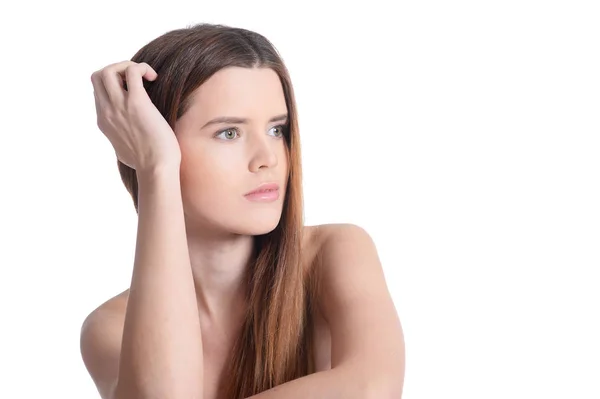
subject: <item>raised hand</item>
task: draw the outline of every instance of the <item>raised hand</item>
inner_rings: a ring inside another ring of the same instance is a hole
[[[139,172],[149,170],[166,165],[179,165],[181,158],[181,153],[178,141],[171,127],[152,102],[143,85],[143,78],[150,81],[154,81],[158,75],[147,63],[137,63],[130,60],[109,65],[91,74],[91,80],[93,84],[98,126],[113,146],[118,159],[123,163]]]

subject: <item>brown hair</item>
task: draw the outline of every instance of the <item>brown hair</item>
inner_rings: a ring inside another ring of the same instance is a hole
[[[314,372],[314,347],[310,330],[312,309],[315,299],[312,273],[301,260],[301,249],[303,225],[303,208],[300,141],[298,135],[298,119],[293,89],[288,71],[279,54],[270,41],[256,32],[227,26],[204,23],[168,32],[146,44],[133,56],[132,61],[148,63],[159,75],[154,82],[144,80],[144,86],[151,100],[172,128],[190,106],[190,94],[220,69],[231,66],[250,68],[270,68],[278,74],[282,85],[289,116],[285,143],[289,161],[289,175],[281,219],[277,227],[270,233],[255,237],[254,257],[246,277],[249,289],[247,313],[231,355],[221,389],[227,399],[236,399],[254,395],[278,385]],[[123,183],[132,197],[136,211],[138,211],[138,190],[136,171],[118,161],[118,167]]]

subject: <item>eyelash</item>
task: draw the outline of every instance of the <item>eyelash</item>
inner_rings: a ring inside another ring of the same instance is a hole
[[[274,136],[277,138],[284,138],[286,133],[287,133],[287,125],[283,124],[281,125],[273,126],[273,128],[280,128],[282,132],[280,136]],[[223,133],[231,130],[236,132],[238,135],[239,133],[238,129],[234,127],[230,127],[220,131],[215,134],[215,138],[219,136]],[[235,139],[223,139],[226,141],[232,141]]]

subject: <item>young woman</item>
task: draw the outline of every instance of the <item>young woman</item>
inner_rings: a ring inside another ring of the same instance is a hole
[[[168,32],[145,45],[131,60],[112,64],[92,74],[98,126],[114,147],[122,180],[132,198],[138,217],[136,251],[130,288],[94,309],[82,324],[81,353],[86,367],[103,398],[236,398],[401,398],[404,376],[404,340],[400,321],[390,295],[374,243],[365,230],[353,224],[303,225],[299,128],[292,84],[287,70],[273,45],[264,37],[252,31],[220,25],[204,24]]]

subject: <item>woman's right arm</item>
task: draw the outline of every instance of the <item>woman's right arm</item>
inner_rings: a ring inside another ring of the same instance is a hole
[[[138,174],[139,203],[138,228],[135,258],[124,323],[117,313],[119,307],[107,303],[90,315],[84,324],[81,339],[81,350],[84,361],[103,399],[190,398],[202,398],[203,382],[203,359],[201,332],[196,299],[186,239],[178,168],[166,167]]]
[[[135,259],[124,326],[118,378],[114,399],[127,398],[202,398],[203,355],[200,323],[186,236],[178,167],[160,167],[141,174],[138,178],[139,200],[139,216]]]
[[[115,117],[102,120],[105,132],[117,150],[117,155],[135,165],[138,182],[138,226],[134,265],[124,321],[121,320],[122,330],[114,324],[120,321],[109,308],[93,312],[84,323],[81,335],[81,350],[84,362],[104,399],[189,398],[203,398],[203,355],[201,331],[195,289],[189,256],[182,201],[179,172],[180,157],[157,153],[171,145],[173,150],[178,149],[174,135],[166,129],[157,132],[158,123],[152,124],[153,128],[137,128],[127,132],[125,119],[117,125]],[[111,66],[101,77],[109,89],[106,93],[96,75],[95,88],[104,96],[96,98],[99,114],[125,115],[130,120],[137,118],[149,124],[152,118],[161,123],[158,112],[147,104],[149,100],[142,94],[141,77],[151,75],[147,66],[128,62]],[[119,74],[123,75],[126,70],[129,94],[139,96],[119,100],[118,95],[128,94],[115,88]],[[130,101],[129,114],[125,114],[122,101]],[[154,146],[142,152],[149,143]],[[128,139],[122,138],[126,131]]]

